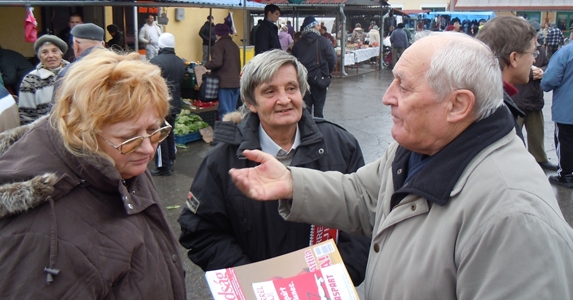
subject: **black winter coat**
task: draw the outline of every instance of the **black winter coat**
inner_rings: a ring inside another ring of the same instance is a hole
[[[278,27],[273,23],[266,19],[259,25],[259,26],[255,34],[255,55],[274,49],[282,49],[280,43],[278,36]]]
[[[213,46],[214,45],[216,40],[216,36],[214,32],[214,24],[208,21],[207,20],[201,28],[199,34],[203,41],[203,45],[209,45],[209,38],[210,36],[211,46]],[[210,35],[209,33],[209,29],[211,33]],[[210,29],[208,28],[211,27]]]
[[[512,97],[512,98],[519,109],[526,111],[537,111],[542,109],[544,105],[544,96],[543,91],[540,86],[541,80],[539,79],[533,80],[533,72],[534,71],[530,70],[529,81],[527,84],[519,85],[514,86],[518,89],[518,93]],[[537,47],[539,54],[534,65],[539,68],[545,71],[549,62],[546,51],[542,45]]]
[[[204,158],[191,187],[192,194],[200,203],[195,214],[186,206],[178,219],[182,230],[179,241],[188,251],[188,257],[205,271],[238,266],[271,258],[309,246],[311,224],[287,222],[278,214],[278,201],[256,201],[246,197],[233,183],[228,173],[229,168],[244,168],[253,167],[258,164],[240,157],[244,149],[261,149],[259,138],[259,115],[249,113],[238,125],[231,122],[220,122],[215,132],[215,140],[220,143]],[[354,137],[339,126],[322,119],[313,119],[305,109],[299,124],[301,143],[295,153],[290,165],[326,171],[354,172],[364,164],[362,153],[358,143]],[[370,242],[368,238],[352,236],[340,231],[337,245],[354,284],[359,285],[364,279]]]
[[[317,75],[319,70],[321,71],[323,75],[330,75],[334,70],[337,58],[331,43],[325,38],[313,32],[309,32],[302,35],[302,37],[293,45],[292,53],[306,68],[308,72],[308,78],[313,78]],[[320,61],[318,65],[317,54],[317,47],[319,52],[318,57]]]
[[[162,72],[162,77],[165,78],[168,83],[169,90],[172,97],[170,101],[170,114],[173,115],[181,113],[181,85],[184,79],[185,69],[185,65],[182,59],[176,56],[173,48],[163,48],[159,50],[157,57],[152,58],[150,62],[160,67]]]

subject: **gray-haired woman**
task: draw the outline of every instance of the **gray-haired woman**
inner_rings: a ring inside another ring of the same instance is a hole
[[[49,112],[52,106],[52,97],[54,85],[58,74],[69,62],[63,59],[63,54],[67,51],[68,47],[66,43],[55,35],[44,35],[37,40],[34,44],[34,49],[40,62],[37,67],[25,76],[20,87],[18,104],[19,108],[21,126],[32,122]]]

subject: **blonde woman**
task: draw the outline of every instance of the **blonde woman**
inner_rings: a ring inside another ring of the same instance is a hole
[[[0,243],[0,268],[7,271],[0,273],[0,288],[3,298],[12,299],[185,299],[184,271],[180,262],[176,240],[166,220],[151,176],[147,169],[158,145],[170,133],[171,127],[163,121],[169,110],[169,92],[159,68],[141,60],[138,54],[120,55],[105,49],[94,49],[93,52],[71,66],[57,92],[57,101],[50,116],[0,135],[0,171]]]

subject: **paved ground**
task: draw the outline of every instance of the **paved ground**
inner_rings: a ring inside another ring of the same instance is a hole
[[[343,78],[335,78],[329,90],[325,110],[325,118],[341,125],[354,134],[360,143],[367,163],[374,161],[381,156],[392,139],[390,132],[392,121],[389,108],[382,105],[381,100],[384,93],[393,78],[390,70],[384,69],[380,71]],[[180,208],[167,211],[167,216],[176,234],[179,235],[180,230],[176,220],[182,208],[185,198],[197,169],[211,146],[199,141],[188,144],[186,149],[179,149],[174,175],[169,177],[160,177],[154,178],[165,207],[180,204]],[[181,255],[187,275],[187,289],[188,299],[212,299],[208,290],[204,277],[204,273],[187,259],[185,249],[181,248]],[[560,187],[554,187],[555,193],[565,217],[569,224],[573,224],[573,190]],[[552,136],[553,125],[550,121],[550,110],[551,94],[545,94],[547,103],[544,112],[546,117],[545,140],[546,150],[551,161],[557,162]],[[361,72],[367,71],[370,66],[366,66]]]

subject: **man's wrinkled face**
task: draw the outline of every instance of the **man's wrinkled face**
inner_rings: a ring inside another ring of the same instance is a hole
[[[426,80],[425,75],[430,66],[432,56],[435,52],[436,45],[432,45],[437,41],[429,38],[418,41],[405,51],[393,69],[394,79],[384,95],[383,104],[391,107],[391,113],[394,123],[391,132],[394,139],[405,148],[423,154],[433,155],[432,150],[445,134],[447,130],[447,102],[439,99]]]

